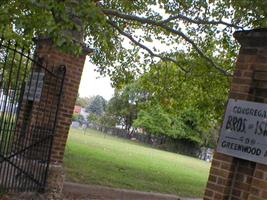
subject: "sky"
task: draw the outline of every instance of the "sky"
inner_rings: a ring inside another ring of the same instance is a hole
[[[100,77],[99,73],[98,73],[93,70],[97,67],[89,61],[88,57],[86,57],[86,59],[81,79],[81,81],[79,89],[79,95],[82,97],[88,97],[97,95],[101,95],[103,97],[107,100],[108,100],[113,96],[114,90],[111,86],[111,82],[109,78],[107,77]]]

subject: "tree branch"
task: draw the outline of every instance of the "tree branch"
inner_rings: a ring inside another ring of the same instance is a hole
[[[157,21],[141,17],[135,16],[136,15],[125,14],[115,10],[107,9],[102,9],[103,13],[108,16],[113,16],[128,20],[132,21],[136,21],[141,23],[143,24],[147,24],[159,27],[166,30],[171,33],[172,33],[181,37],[187,42],[192,45],[192,47],[196,50],[198,54],[202,57],[212,66],[216,69],[223,74],[227,76],[231,76],[231,74],[229,72],[222,68],[218,65],[200,49],[196,43],[186,35],[182,32],[178,30],[176,30],[170,27],[161,21]]]
[[[222,25],[238,29],[244,29],[242,28],[244,27],[240,26],[234,24],[228,23],[222,20],[216,21],[212,20],[212,21],[200,19],[201,18],[196,19],[192,19],[188,17],[181,14],[177,14],[179,15],[170,16],[170,17],[166,19],[161,22],[162,24],[166,23],[165,24],[173,20],[177,19],[181,19],[191,23],[198,24],[198,25],[202,24],[205,25],[203,24],[210,25],[208,24],[213,25]]]
[[[178,65],[180,64],[174,59],[169,57],[154,53],[153,51],[143,44],[142,44],[132,37],[133,36],[123,31],[120,27],[115,24],[116,23],[110,20],[108,20],[108,23],[113,27],[122,35],[126,37],[132,42],[136,45],[145,50],[153,57],[155,57],[159,58],[164,61],[169,61],[175,63],[183,72],[187,73],[188,71],[182,67]]]

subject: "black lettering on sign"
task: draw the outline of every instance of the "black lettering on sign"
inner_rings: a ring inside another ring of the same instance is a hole
[[[229,114],[226,124],[226,130],[232,130],[230,131],[245,133],[246,127],[246,123],[247,119],[241,117],[231,116]]]
[[[263,121],[257,121],[255,131],[254,133],[257,135],[267,136],[267,122]]]
[[[260,148],[253,147],[241,144],[238,144],[230,142],[223,140],[225,141],[222,141],[221,145],[224,149],[225,148],[233,150],[238,151],[249,154],[253,155],[260,156],[262,152]],[[267,155],[267,151],[266,151],[264,156],[266,156]]]

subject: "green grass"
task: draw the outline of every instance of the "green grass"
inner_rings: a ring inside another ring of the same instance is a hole
[[[150,191],[173,194],[185,197],[202,197],[207,180],[210,164],[194,158],[155,149],[137,142],[122,139],[105,135],[99,132],[88,129],[85,135],[81,130],[71,129],[68,140],[64,161],[67,174],[67,180],[70,181],[88,184],[95,184],[120,188],[132,189],[144,191]]]

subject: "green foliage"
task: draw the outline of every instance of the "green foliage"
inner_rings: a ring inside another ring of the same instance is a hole
[[[115,127],[116,125],[116,118],[113,116],[108,115],[110,114],[105,113],[104,115],[100,116],[97,115],[92,113],[93,114],[89,114],[87,120],[89,123],[102,126],[107,127]]]
[[[76,100],[76,105],[81,106],[83,108],[89,107],[88,106],[91,102],[93,98],[92,96],[92,98],[86,97],[80,97],[79,94]]]
[[[134,82],[133,84],[129,84],[119,91],[119,90],[115,91],[114,97],[109,100],[107,107],[107,114],[115,120],[117,125],[121,125],[125,128],[123,129],[129,130],[132,126],[133,120],[136,119],[137,115],[137,103],[139,103],[138,94],[138,90],[137,86]]]
[[[99,124],[99,119],[100,117],[93,113],[92,113],[88,115],[87,119],[89,123]]]
[[[215,71],[211,71],[206,67],[204,63],[198,60],[185,58],[180,60],[183,61],[185,65],[192,65],[191,75],[183,75],[175,65],[171,64],[164,64],[160,63],[152,67],[150,71],[146,73],[140,78],[139,82],[144,91],[146,91],[149,97],[149,103],[152,104],[159,103],[164,107],[167,112],[174,114],[178,114],[191,109],[200,116],[202,127],[208,129],[215,126],[220,122],[221,118],[227,98],[229,85],[229,79]]]
[[[141,110],[138,114],[138,118],[134,121],[133,126],[137,128],[143,128],[147,133],[159,135],[165,135],[175,139],[181,139],[186,140],[202,145],[204,142],[201,136],[201,131],[198,123],[200,120],[197,114],[191,111],[184,112],[180,115],[173,115],[165,111],[161,106],[156,104],[144,110]]]
[[[217,136],[212,136],[210,130],[217,128],[221,121],[227,98],[229,85],[229,79],[219,73],[215,70],[210,70],[201,59],[196,59],[193,57],[181,57],[180,62],[185,66],[192,66],[191,75],[184,75],[173,63],[159,63],[155,65],[147,72],[136,81],[137,86],[142,92],[146,98],[138,104],[139,108],[138,117],[134,124],[135,128],[140,127],[145,128],[147,132],[155,134],[164,134],[174,138],[183,139],[207,146],[213,145],[217,142],[213,138]]]
[[[107,102],[102,96],[98,95],[93,97],[92,97],[90,102],[88,106],[87,108],[86,106],[86,111],[91,114],[97,115],[98,116],[102,116],[104,113],[106,109],[106,106]]]
[[[184,56],[202,60],[210,70],[215,69],[225,74],[231,73],[233,65],[224,62],[227,58],[231,63],[235,58],[237,45],[232,36],[233,32],[240,29],[266,27],[266,1],[256,0],[257,1],[245,0],[206,1],[200,0],[191,1],[185,0],[170,1],[166,0],[133,1],[127,0],[120,1],[114,0],[97,1],[93,0],[76,1],[70,0],[61,1],[47,0],[11,0],[13,1],[3,0],[0,6],[0,31],[8,38],[15,38],[23,43],[32,43],[32,38],[38,36],[50,37],[58,47],[65,51],[77,54],[81,53],[81,49],[73,39],[74,35],[85,40],[90,47],[96,49],[91,59],[98,67],[97,72],[110,75],[114,85],[118,87],[129,82],[148,69],[150,64],[157,62],[158,57],[165,61],[172,61],[181,71],[190,72],[190,66],[184,66],[179,59]],[[178,56],[173,56],[174,52]]]
[[[174,132],[174,138],[176,133],[178,139],[182,139],[194,142],[198,144],[203,145],[204,144],[204,140],[202,136],[203,129],[200,128],[202,128],[201,123],[200,125],[201,119],[199,113],[196,112],[198,111],[192,110],[186,110],[177,117],[174,123],[174,125],[175,125],[172,132]]]
[[[248,0],[241,0],[243,1],[237,0],[233,0],[229,2],[231,2],[236,12],[234,13],[234,17],[235,19],[239,19],[243,21],[245,21],[252,26],[257,27],[266,27],[267,25],[267,17],[266,19],[267,13],[267,1],[257,0],[252,0],[254,1]]]
[[[84,122],[85,120],[83,116],[84,115],[77,114],[73,114],[72,117],[72,121],[76,121],[80,123]]]
[[[164,111],[160,105],[153,105],[146,110],[142,110],[138,113],[138,117],[137,120],[134,121],[134,127],[139,128],[137,127],[145,129],[145,131],[152,134],[163,135],[168,135],[170,128],[171,130],[171,125],[172,121],[168,114],[165,112]]]
[[[266,2],[258,0],[253,1],[247,0],[240,1],[236,0],[210,1],[196,0],[192,1],[184,0],[171,1],[165,0],[134,1],[126,0],[119,1],[113,0],[96,1],[92,0],[77,1],[69,0],[62,1],[44,0],[27,0],[23,1],[17,0],[8,1],[4,0],[0,6],[0,29],[6,38],[14,38],[23,43],[32,43],[32,38],[38,36],[46,36],[51,38],[56,46],[67,52],[81,54],[81,49],[72,37],[77,35],[76,39],[83,39],[90,47],[96,49],[90,60],[98,66],[97,71],[105,75],[110,75],[113,85],[120,91],[109,103],[107,116],[111,117],[118,124],[122,124],[126,129],[130,129],[139,111],[144,120],[140,121],[152,120],[151,116],[162,118],[167,130],[172,130],[169,126],[169,121],[180,131],[180,135],[185,135],[183,131],[195,141],[199,141],[200,134],[218,126],[227,97],[229,85],[228,75],[232,74],[238,46],[232,35],[234,31],[250,28],[262,28],[267,26],[266,17]],[[105,102],[99,99],[89,105],[87,110],[98,116],[103,116],[105,111]],[[184,121],[182,116],[189,111],[197,116],[197,126]],[[158,134],[164,132],[158,127],[146,127]],[[159,114],[150,110],[152,105],[159,106]],[[171,131],[167,131],[169,135],[178,135]],[[83,101],[78,104],[85,104]],[[156,123],[158,119],[153,119]]]
[[[114,127],[116,126],[116,122],[117,122],[115,117],[114,116],[110,116],[110,115],[106,113],[107,114],[105,114],[99,118],[99,121],[98,121],[101,126],[108,127]]]
[[[229,85],[229,79],[218,72],[207,67],[201,59],[197,59],[193,56],[189,58],[185,56],[179,59],[182,65],[192,68],[190,74],[184,75],[177,66],[171,63],[160,63],[153,65],[149,71],[145,73],[132,83],[122,87],[109,102],[107,112],[112,113],[109,115],[117,118],[117,124],[123,124],[125,119],[132,119],[132,122],[128,124],[129,128],[132,124],[135,128],[142,128],[148,133],[166,135],[175,139],[181,139],[190,141],[201,145],[212,146],[216,143],[216,137],[213,133],[219,134],[210,130],[217,128],[221,121],[227,98]]]
[[[17,100],[18,102],[18,99],[12,99],[12,95],[8,94],[11,90],[13,91],[18,90],[18,86],[20,85],[24,85],[26,81],[30,78],[31,73],[30,70],[32,62],[32,61],[28,59],[31,58],[30,52],[26,49],[22,49],[14,44],[14,40],[7,44],[10,44],[9,49],[3,46],[0,46],[0,86],[3,91],[5,95],[10,95],[11,100]],[[22,55],[26,55],[30,58],[27,58]],[[4,44],[5,46],[7,42],[5,40]]]

